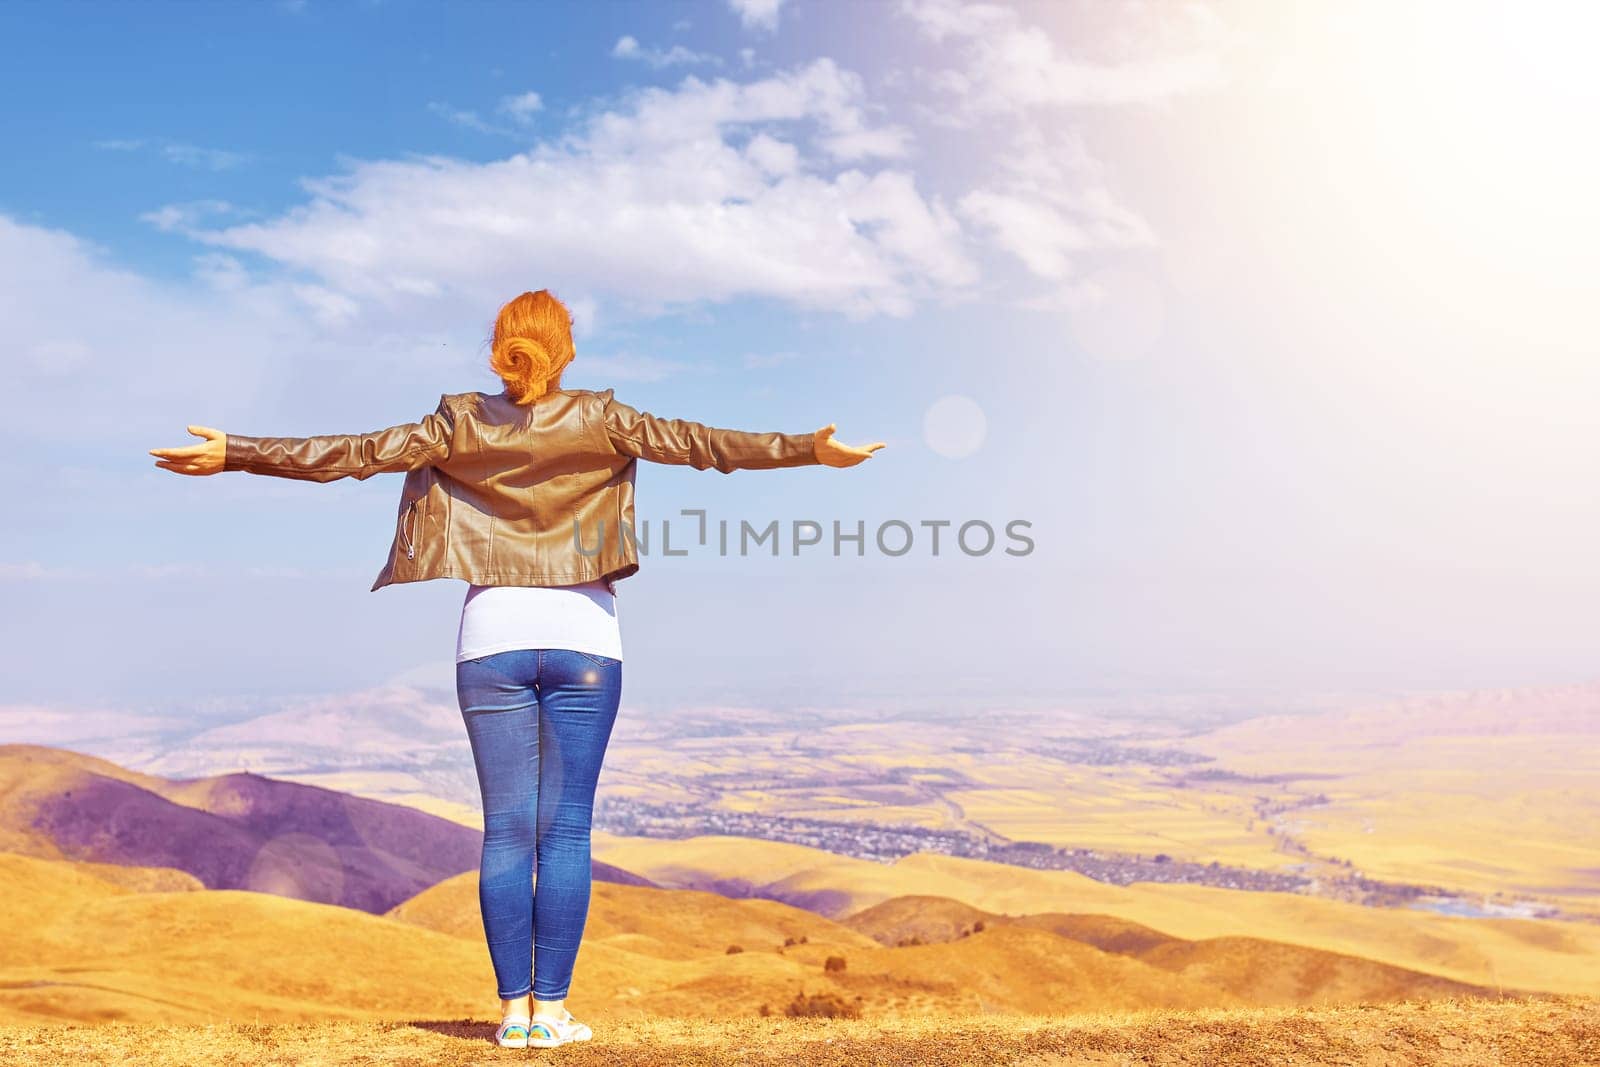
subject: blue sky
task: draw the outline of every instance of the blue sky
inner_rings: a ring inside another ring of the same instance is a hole
[[[1316,11],[1249,2],[1180,5],[774,2],[625,5],[306,3],[252,5],[6,5],[1,127],[11,164],[0,173],[0,282],[18,298],[3,314],[13,488],[22,518],[0,535],[7,715],[36,706],[217,710],[397,681],[446,685],[463,584],[443,581],[367,592],[389,542],[399,476],[316,485],[237,475],[185,479],[153,467],[145,449],[187,442],[188,422],[249,434],[354,433],[421,417],[443,392],[497,388],[483,340],[498,304],[526,289],[551,288],[575,310],[579,356],[567,384],[606,388],[646,410],[727,426],[802,431],[833,420],[844,439],[890,442],[863,468],[719,474],[651,467],[640,472],[640,516],[658,521],[695,506],[732,521],[1027,520],[1036,547],[1026,558],[945,556],[651,559],[621,590],[630,701],[643,709],[709,702],[951,708],[1179,693],[1268,708],[1300,694],[1581,681],[1595,664],[1595,389],[1593,149],[1571,132],[1596,99],[1560,4],[1516,19],[1485,5],[1354,4]],[[950,396],[984,416],[981,440],[939,420]]]

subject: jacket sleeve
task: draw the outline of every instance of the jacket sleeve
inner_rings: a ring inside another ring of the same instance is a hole
[[[455,416],[442,394],[438,408],[417,422],[405,423],[362,434],[324,435],[297,438],[226,434],[224,470],[322,482],[348,477],[362,480],[379,473],[407,471],[442,462],[450,456],[455,428]]]
[[[604,432],[614,452],[660,463],[691,466],[703,470],[711,467],[725,473],[740,469],[768,469],[817,463],[812,433],[750,432],[716,428],[688,420],[660,418],[615,400],[610,389],[601,392]]]

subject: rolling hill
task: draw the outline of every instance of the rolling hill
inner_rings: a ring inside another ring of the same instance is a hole
[[[1069,872],[1038,871],[928,853],[877,864],[795,845],[728,837],[633,839],[595,835],[596,866],[618,880],[595,882],[572,1004],[592,1019],[688,1016],[717,1019],[781,1011],[799,991],[886,1021],[949,1013],[1195,1010],[1471,997],[1523,990],[1570,992],[1591,982],[1600,932],[1576,923],[1454,919],[1418,911],[1364,908],[1309,897],[1174,885],[1111,886]],[[134,772],[80,754],[34,746],[4,746],[0,765],[0,915],[13,935],[0,950],[0,1019],[303,1020],[328,1016],[390,1019],[492,1012],[497,1005],[477,908],[477,832],[418,812],[251,774],[175,781]],[[379,909],[383,894],[427,878],[425,845],[441,826],[468,839],[467,870],[445,874]],[[213,884],[238,871],[291,871],[291,892],[268,877],[222,888]],[[367,906],[338,905],[339,891]],[[329,900],[305,899],[308,884]]]
[[[92,1019],[143,1022],[305,1021],[323,1018],[492,1018],[498,1004],[477,913],[475,874],[449,879],[382,915],[257,892],[192,889],[142,892],[69,862],[0,852],[0,917],[12,934],[0,949],[0,1022],[23,1023]],[[588,934],[580,950],[571,1005],[592,1020],[688,1015],[711,1020],[780,1013],[799,991],[888,1021],[944,1012],[1075,1012],[1242,1007],[1262,991],[1251,976],[1277,967],[1286,947],[1253,941],[1208,947],[1200,957],[1118,953],[1036,926],[1003,923],[945,943],[888,948],[851,926],[773,901],[733,900],[702,892],[595,883]],[[1300,966],[1293,996],[1274,986],[1272,997],[1299,1003],[1441,995],[1449,986],[1425,975],[1392,975],[1389,988],[1357,987],[1334,965],[1318,971]]]
[[[243,773],[188,780],[172,780],[131,771],[104,760],[71,751],[32,745],[0,745],[0,849],[27,855],[186,872],[209,889],[248,889],[379,913],[447,877],[478,866],[482,835],[478,830],[404,806],[357,797],[327,789]],[[639,879],[603,863],[595,867],[595,878]]]
[[[1248,937],[1330,951],[1487,988],[1525,989],[1600,996],[1600,924],[1538,920],[1462,918],[1413,909],[1368,907],[1291,893],[1247,892],[1192,885],[1147,883],[1113,886],[1071,872],[1039,870],[929,853],[916,853],[887,864],[855,859],[799,845],[716,835],[667,840],[595,834],[594,855],[667,887],[707,889],[780,901],[811,909],[837,920],[894,897],[917,895],[945,897],[991,913],[1039,913],[1104,914],[1191,940],[1225,937]]]

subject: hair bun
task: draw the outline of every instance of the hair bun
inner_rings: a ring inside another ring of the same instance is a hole
[[[544,344],[537,339],[525,337],[514,337],[505,342],[503,352],[499,354],[504,368],[503,376],[516,394],[525,399],[532,399],[543,395],[547,390],[547,382],[552,377],[553,361]]]
[[[490,340],[490,365],[506,384],[508,394],[519,404],[529,403],[560,387],[562,374],[575,355],[571,337],[571,317],[564,305],[546,289],[522,294],[505,304],[499,311]]]

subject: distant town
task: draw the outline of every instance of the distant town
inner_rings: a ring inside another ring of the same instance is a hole
[[[1184,860],[1161,853],[1150,855],[1053,846],[1045,843],[1006,840],[998,835],[909,825],[882,825],[862,821],[828,820],[746,812],[709,810],[697,804],[651,803],[601,794],[596,798],[594,828],[621,835],[673,838],[710,834],[748,837],[799,844],[856,858],[888,863],[915,852],[930,852],[1044,870],[1068,870],[1115,886],[1143,882],[1194,884],[1226,889],[1298,893],[1378,907],[1420,907],[1461,915],[1511,915],[1534,918],[1574,918],[1539,902],[1478,902],[1437,886],[1422,886],[1373,880],[1352,871],[1313,874],[1291,871],[1270,871]],[[1322,865],[1337,868],[1339,861],[1322,861]]]

